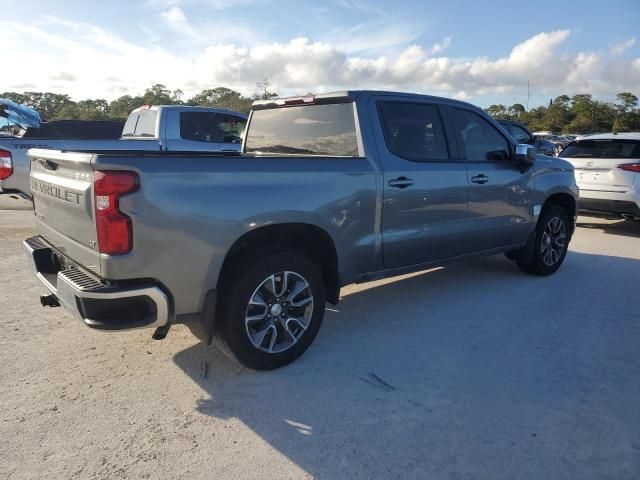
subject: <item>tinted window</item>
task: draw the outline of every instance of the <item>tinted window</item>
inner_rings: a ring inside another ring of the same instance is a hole
[[[227,114],[217,114],[217,119],[218,125],[222,134],[222,143],[241,143],[246,125],[246,121],[244,118]]]
[[[342,104],[309,105],[261,110],[254,111],[247,135],[245,146],[247,152],[274,154],[324,155],[329,156],[359,156],[353,108],[353,103],[340,103]]]
[[[440,160],[448,158],[448,154],[444,132],[437,106],[415,103],[381,102],[380,107],[380,115],[386,142],[390,151],[396,155],[409,160],[418,161]]]
[[[135,136],[146,137],[155,137],[156,133],[156,123],[158,111],[156,110],[140,110],[140,111],[130,114],[125,124],[122,134],[123,137]]]
[[[202,142],[227,143],[241,143],[241,136],[244,130],[245,122],[243,118],[232,115],[210,112],[182,112],[180,115],[180,136],[184,139]]]
[[[511,133],[518,143],[522,143],[522,144],[530,142],[531,138],[530,134],[527,131],[520,127],[515,125],[511,125]]]
[[[458,135],[466,154],[466,159],[474,161],[495,161],[506,160],[510,157],[509,153],[510,149],[507,140],[487,120],[472,112],[460,109],[453,109],[456,134]]]
[[[640,141],[628,140],[580,140],[572,143],[563,150],[560,156],[566,158],[596,158],[619,159],[636,159],[640,158]]]

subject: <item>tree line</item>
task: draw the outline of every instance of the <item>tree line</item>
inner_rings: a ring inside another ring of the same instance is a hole
[[[164,84],[156,84],[146,89],[144,94],[135,96],[127,95],[122,96],[110,102],[103,99],[93,99],[73,101],[69,95],[46,92],[26,92],[22,93],[10,92],[0,93],[0,98],[6,98],[37,110],[43,120],[125,120],[131,111],[143,105],[184,105],[205,106],[225,108],[241,112],[248,113],[254,100],[272,98],[278,95],[269,90],[270,82],[266,79],[256,84],[262,93],[247,97],[236,91],[225,87],[220,87],[204,90],[189,99],[183,100],[184,93],[179,89],[171,91]]]
[[[576,134],[611,132],[621,132],[640,131],[640,110],[638,106],[638,97],[630,92],[621,92],[616,95],[616,104],[597,100],[588,94],[581,94],[570,97],[566,95],[561,95],[551,101],[548,105],[540,106],[527,111],[521,103],[508,106],[497,104],[490,105],[485,111],[495,118],[513,120],[524,123],[531,131],[548,130],[555,133]]]
[[[147,104],[157,105],[176,104],[217,107],[248,113],[254,100],[272,98],[278,95],[270,90],[271,84],[267,78],[256,84],[261,93],[247,97],[236,91],[225,87],[206,89],[184,101],[182,90],[169,90],[164,84],[156,84],[146,89],[144,94],[136,96],[124,95],[110,102],[103,99],[94,99],[73,101],[69,95],[46,92],[3,92],[0,96],[36,109],[44,120],[78,119],[83,120],[125,120],[130,112],[134,109]],[[548,130],[559,133],[587,133],[640,131],[640,110],[638,106],[638,97],[630,92],[623,92],[616,95],[616,104],[597,100],[587,93],[572,96],[560,95],[547,105],[536,107],[527,111],[523,105],[518,103],[508,106],[496,103],[484,110],[495,118],[514,120],[524,123],[531,131]]]

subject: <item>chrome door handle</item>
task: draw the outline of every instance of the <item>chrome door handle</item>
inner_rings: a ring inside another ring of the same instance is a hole
[[[413,185],[413,180],[403,176],[395,179],[389,180],[388,185],[392,187],[403,189]]]
[[[480,184],[484,184],[488,182],[489,181],[489,177],[484,174],[480,174],[471,178],[471,181],[474,183]]]

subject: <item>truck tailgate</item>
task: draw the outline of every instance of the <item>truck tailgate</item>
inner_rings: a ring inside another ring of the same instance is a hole
[[[28,154],[31,159],[31,188],[35,206],[37,232],[55,248],[69,258],[95,273],[100,274],[100,256],[97,245],[97,235],[94,217],[93,184],[94,172],[91,165],[92,153],[71,153],[52,150],[31,149]]]

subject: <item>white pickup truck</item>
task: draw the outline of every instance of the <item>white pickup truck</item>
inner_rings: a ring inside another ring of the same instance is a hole
[[[125,124],[120,139],[42,138],[34,138],[26,133],[40,126],[39,115],[35,111],[15,104],[6,100],[0,99],[0,192],[17,192],[30,197],[28,149],[37,148],[72,151],[129,150],[198,152],[239,151],[247,116],[239,112],[215,108],[175,105],[143,106],[131,112]]]

